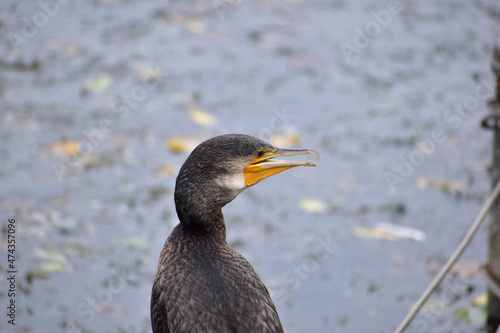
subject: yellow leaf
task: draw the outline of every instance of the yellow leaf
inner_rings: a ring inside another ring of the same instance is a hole
[[[40,248],[36,248],[34,251],[35,256],[41,259],[48,260],[54,262],[66,263],[66,258],[64,254],[57,252],[47,250]]]
[[[464,182],[456,180],[450,180],[440,179],[436,181],[426,179],[423,175],[416,177],[414,182],[416,187],[420,189],[437,189],[445,191],[454,192],[461,192],[466,189],[466,185]]]
[[[487,304],[488,300],[488,295],[487,293],[483,293],[472,300],[471,305],[476,307],[480,306],[484,306]]]
[[[307,198],[303,198],[299,200],[299,207],[303,210],[307,212],[319,214],[322,214],[326,212],[327,208],[326,204],[322,201],[315,199]]]
[[[191,119],[196,123],[200,125],[207,126],[213,126],[215,125],[217,121],[216,117],[206,112],[201,109],[196,105],[192,103],[189,106],[188,111]]]
[[[65,263],[57,262],[43,262],[39,265],[41,265],[42,270],[49,272],[62,272],[67,270],[67,267]]]
[[[423,153],[427,155],[431,155],[434,151],[434,149],[429,143],[425,142],[419,142],[418,141],[417,146]]]
[[[200,142],[197,140],[190,138],[174,137],[167,140],[166,145],[169,150],[176,153],[187,153],[192,151]]]
[[[395,237],[389,233],[385,231],[381,230],[368,228],[360,227],[355,227],[354,229],[354,233],[357,237],[366,238],[374,238],[388,240],[395,240]]]
[[[175,169],[175,167],[171,164],[167,164],[159,169],[155,172],[155,176],[159,178],[168,178],[174,175]]]
[[[85,82],[85,90],[89,92],[100,92],[106,90],[110,88],[112,84],[112,79],[109,75],[105,74],[101,74],[100,76],[90,79]]]
[[[186,29],[192,33],[200,33],[204,31],[204,25],[200,20],[196,19],[191,19],[186,22]]]
[[[466,186],[464,182],[453,180],[438,180],[436,186],[437,188],[445,191],[456,192],[460,192],[465,190]]]
[[[277,147],[284,148],[289,148],[297,146],[299,141],[299,137],[296,133],[293,133],[289,134],[285,134],[287,135],[279,134],[274,134],[269,140],[271,144]]]
[[[42,270],[49,272],[55,272],[66,271],[69,269],[69,265],[66,259],[66,256],[62,253],[57,252],[40,248],[36,248],[34,251],[34,255],[38,258],[44,260],[40,264]]]
[[[79,155],[80,153],[80,145],[78,142],[66,139],[62,139],[62,140],[49,145],[48,149],[49,153],[56,155],[65,156],[70,156]]]

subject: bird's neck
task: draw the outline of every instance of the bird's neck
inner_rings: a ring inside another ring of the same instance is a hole
[[[202,235],[206,235],[219,236],[225,239],[226,235],[226,230],[224,218],[221,208],[213,208],[209,210],[186,210],[181,207],[177,207],[178,218],[187,231]]]

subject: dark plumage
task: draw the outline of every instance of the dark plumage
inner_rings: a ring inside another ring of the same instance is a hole
[[[316,152],[309,150],[280,150],[261,140],[245,135],[222,135],[203,142],[190,155],[182,167],[176,180],[175,199],[176,209],[180,222],[174,229],[163,247],[152,291],[151,304],[151,320],[154,333],[181,332],[283,332],[279,317],[268,291],[248,261],[227,244],[224,218],[221,210],[223,206],[230,202],[244,189],[271,175],[298,165],[316,165],[310,161],[275,161],[273,157],[288,155],[311,154],[318,156]]]

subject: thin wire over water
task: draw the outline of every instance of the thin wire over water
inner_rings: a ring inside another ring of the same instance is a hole
[[[451,268],[458,259],[472,239],[488,212],[500,193],[500,181],[499,181],[487,199],[475,220],[457,248],[440,271],[431,283],[396,330],[395,333],[402,333],[407,327],[423,305]]]

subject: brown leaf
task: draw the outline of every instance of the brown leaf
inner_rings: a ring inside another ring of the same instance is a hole
[[[464,260],[460,260],[462,261],[456,263],[451,269],[452,274],[465,279],[473,278],[480,275],[481,273],[481,264],[476,261],[472,259],[466,259]]]

